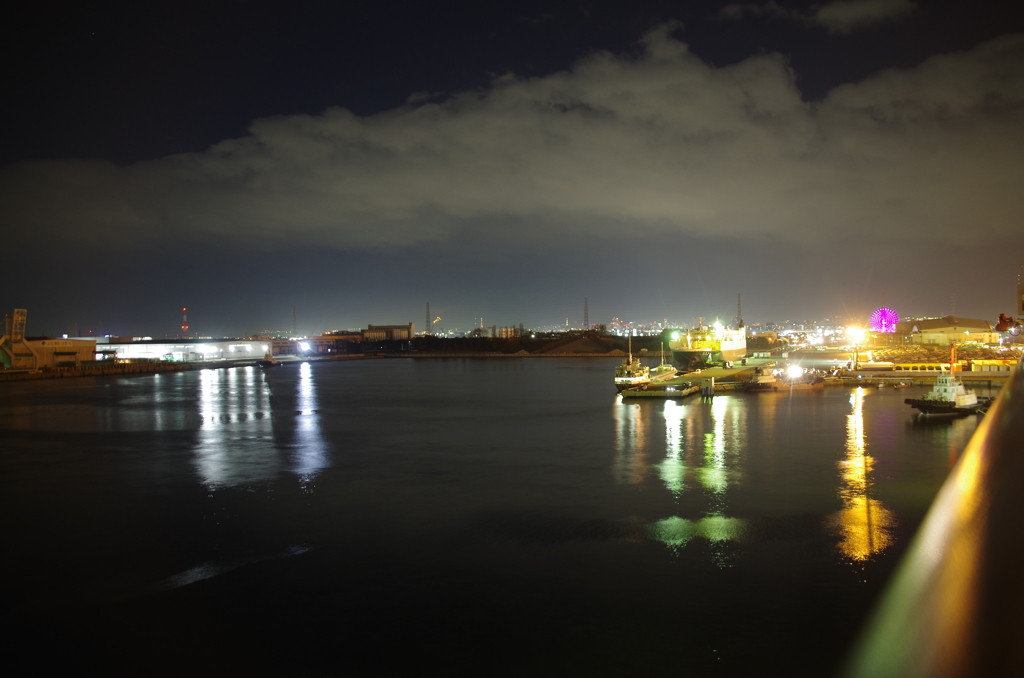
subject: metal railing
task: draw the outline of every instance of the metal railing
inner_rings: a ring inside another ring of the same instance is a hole
[[[942,487],[852,655],[844,674],[848,678],[958,678],[1024,676],[1024,649],[1020,646],[1024,627],[1024,536],[1020,531],[1024,514],[1024,369],[1018,364]]]

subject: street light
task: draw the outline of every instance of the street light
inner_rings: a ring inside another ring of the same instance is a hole
[[[848,330],[848,334],[855,342],[855,349],[853,361],[853,369],[855,372],[858,368],[859,346],[863,341],[866,335],[865,331],[860,328],[855,328]]]

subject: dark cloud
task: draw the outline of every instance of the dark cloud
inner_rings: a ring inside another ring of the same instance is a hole
[[[1015,233],[1021,208],[1019,149],[1024,138],[1024,36],[1009,36],[964,52],[933,57],[914,69],[885,71],[863,82],[838,87],[820,104],[803,102],[786,59],[773,54],[752,57],[727,67],[712,67],[694,56],[666,25],[645,35],[637,57],[596,53],[568,70],[537,78],[501,75],[486,90],[457,93],[440,102],[411,104],[363,118],[337,107],[316,115],[286,115],[255,120],[245,137],[223,141],[204,152],[178,155],[123,166],[76,160],[17,164],[2,170],[0,215],[20,240],[101,243],[106,247],[149,247],[175,237],[203,243],[244,243],[249,246],[312,245],[344,251],[387,251],[466,239],[512,247],[570,241],[575,237],[616,238],[627,228],[632,234],[741,237],[760,235],[828,241],[852,232],[884,242],[893,232],[953,243],[967,223],[982,223],[993,236]]]

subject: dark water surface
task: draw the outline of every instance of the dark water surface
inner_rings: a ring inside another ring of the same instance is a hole
[[[27,668],[95,669],[133,674],[386,675],[584,676],[826,676],[832,674],[977,421],[972,418],[921,425],[902,401],[925,387],[717,396],[710,402],[623,402],[614,395],[611,362],[605,359],[413,360],[402,359],[204,371],[124,378],[0,384],[0,485],[7,539],[2,590],[10,653]]]

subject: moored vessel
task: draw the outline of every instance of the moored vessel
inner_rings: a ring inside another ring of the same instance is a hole
[[[281,364],[280,362],[273,358],[270,352],[267,352],[263,359],[256,360],[256,364],[260,367],[267,368],[277,366]]]
[[[780,381],[772,370],[766,367],[757,367],[754,374],[747,383],[745,390],[751,392],[779,391]]]
[[[793,390],[823,390],[825,383],[825,379],[820,376],[812,374],[806,374],[800,377],[788,380],[783,382],[782,388]]]
[[[630,337],[627,359],[621,364],[616,367],[614,381],[617,391],[621,392],[626,389],[635,388],[645,388],[651,381],[651,372],[649,367],[642,364],[639,358],[633,358],[631,350],[631,339]]]
[[[661,363],[652,370],[650,370],[650,382],[655,383],[669,380],[675,378],[678,373],[677,369],[671,364],[666,361],[665,357],[664,344],[661,344]]]
[[[974,392],[965,388],[961,380],[955,377],[956,358],[956,344],[950,344],[950,363],[948,373],[944,366],[942,373],[936,378],[936,382],[932,390],[919,398],[907,398],[904,402],[925,415],[959,415],[982,412],[991,404],[992,398],[978,398]]]
[[[714,363],[737,360],[746,356],[746,333],[742,325],[737,329],[725,328],[719,321],[710,327],[698,326],[698,328],[673,337],[669,345],[673,364],[685,371],[700,369]]]

